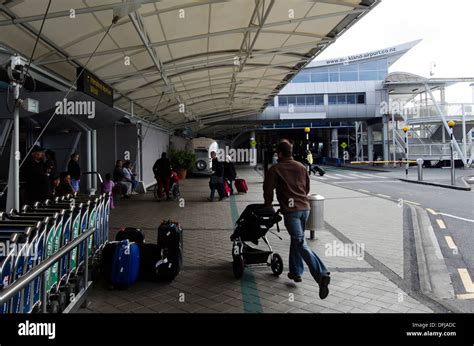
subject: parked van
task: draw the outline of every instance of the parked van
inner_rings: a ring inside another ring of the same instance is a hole
[[[195,167],[191,169],[191,173],[208,175],[212,174],[211,163],[211,152],[213,151],[217,153],[219,147],[217,142],[213,139],[204,137],[199,137],[190,140],[188,144],[188,150],[194,152],[196,156],[196,160]]]

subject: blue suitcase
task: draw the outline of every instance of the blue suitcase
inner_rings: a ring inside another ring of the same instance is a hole
[[[118,289],[126,289],[138,280],[140,257],[138,244],[124,240],[119,242],[109,242],[106,246],[108,250],[104,251],[112,257],[109,261],[106,257],[102,259],[109,265],[107,265],[106,275],[113,286]]]

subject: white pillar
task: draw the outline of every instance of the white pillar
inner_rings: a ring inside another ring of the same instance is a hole
[[[383,129],[382,133],[383,139],[382,137],[383,151],[383,159],[384,161],[388,161],[389,159],[389,138],[388,121],[388,117],[387,115],[383,115]]]
[[[19,138],[19,105],[18,101],[20,89],[18,83],[13,83],[13,91],[15,103],[14,116],[13,130],[11,147],[10,160],[8,183],[6,211],[13,209],[19,211],[20,206],[19,195],[19,167],[20,163]]]
[[[91,134],[91,171],[93,172],[97,172],[97,131],[92,129]],[[98,184],[97,186],[98,177],[95,173],[91,175],[92,182],[92,186],[91,186],[96,192],[98,189]]]
[[[257,157],[256,140],[256,136],[255,131],[252,131],[250,135],[250,140],[249,138],[250,143],[249,148],[250,148],[249,153],[249,163],[251,167],[255,167],[257,164]]]
[[[92,171],[92,157],[91,152],[92,154],[92,136],[91,131],[86,131],[86,169],[87,173]],[[86,177],[86,187],[87,193],[92,193],[92,174],[87,174]]]
[[[374,161],[374,157],[373,136],[373,125],[369,125],[368,127],[367,125],[367,135],[368,157],[368,161]]]
[[[338,130],[337,128],[333,128],[331,131],[331,154],[332,158],[337,158],[339,157],[338,138]]]

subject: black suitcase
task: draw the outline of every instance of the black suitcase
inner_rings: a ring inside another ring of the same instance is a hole
[[[179,273],[181,269],[182,263],[183,240],[182,229],[178,223],[169,220],[162,222],[158,229],[158,245],[160,253],[160,259],[156,265],[156,272],[159,280],[173,280]]]
[[[128,227],[125,228],[120,230],[116,235],[115,240],[117,241],[121,241],[127,239],[131,242],[133,242],[137,244],[141,244],[144,243],[145,238],[142,230],[138,228]]]
[[[139,280],[148,281],[154,282],[159,280],[157,273],[157,265],[161,258],[161,250],[157,244],[148,243],[144,243],[139,245],[140,249],[140,267]]]

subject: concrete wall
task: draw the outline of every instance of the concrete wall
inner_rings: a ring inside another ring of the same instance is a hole
[[[170,137],[168,133],[152,128],[147,129],[145,124],[143,129],[143,133],[144,137],[142,140],[143,160],[143,182],[147,187],[155,183],[154,175],[152,169],[155,162],[161,156],[162,152],[167,152],[169,148]]]

